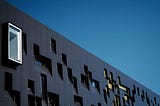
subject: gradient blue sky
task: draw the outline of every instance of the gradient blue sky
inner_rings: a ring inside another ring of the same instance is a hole
[[[6,0],[18,8],[49,27],[53,29],[75,43],[118,69],[132,78],[143,84],[143,85],[152,90],[156,93],[160,94],[160,31],[160,0]]]

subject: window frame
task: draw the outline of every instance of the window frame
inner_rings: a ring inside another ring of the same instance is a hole
[[[22,64],[22,29],[9,22],[8,25],[8,59],[18,63],[21,64]],[[14,29],[18,30],[18,34],[17,35],[18,39],[17,37],[17,44],[18,42],[17,47],[17,56],[18,54],[17,59],[12,58],[10,51],[11,51],[10,48],[10,32],[14,33],[11,31],[11,27],[16,28]]]

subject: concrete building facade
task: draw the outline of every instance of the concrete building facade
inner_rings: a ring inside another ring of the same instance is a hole
[[[124,74],[110,65],[68,40],[56,32],[48,28],[39,22],[2,0],[0,2],[0,60],[0,106],[160,106],[160,96],[156,94],[139,83]]]

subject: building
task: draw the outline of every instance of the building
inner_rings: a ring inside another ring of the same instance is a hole
[[[45,26],[4,1],[0,0],[0,58],[0,106],[58,106],[126,106],[160,106],[160,96],[156,94],[139,83],[124,74],[110,65],[96,57],[65,38],[56,32],[50,29]]]

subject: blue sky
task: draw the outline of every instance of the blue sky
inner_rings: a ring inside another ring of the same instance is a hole
[[[148,88],[152,90],[156,93],[160,94],[160,84],[159,86],[160,78],[160,29],[160,0],[44,0],[6,0],[18,8],[31,16],[64,36],[75,43],[118,69],[122,72],[141,83]]]

